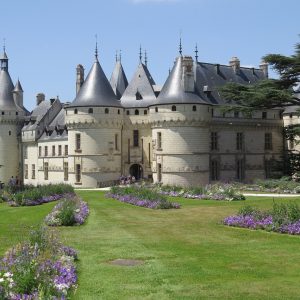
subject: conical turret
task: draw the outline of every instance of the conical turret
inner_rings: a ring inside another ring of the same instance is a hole
[[[112,74],[110,81],[111,86],[118,99],[120,99],[128,85],[128,81],[126,76],[120,59],[117,59],[116,62],[115,67]]]

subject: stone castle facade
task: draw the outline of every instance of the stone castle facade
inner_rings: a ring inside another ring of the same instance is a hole
[[[128,82],[120,60],[118,58],[110,80],[106,77],[99,62],[96,52],[94,64],[85,78],[83,65],[77,66],[76,96],[73,102],[63,104],[58,98],[46,100],[44,94],[38,94],[36,106],[30,114],[23,105],[23,91],[19,81],[13,86],[8,70],[8,60],[5,50],[1,59],[0,87],[0,180],[7,182],[11,176],[19,176],[25,184],[69,183],[78,187],[98,187],[112,184],[122,175],[130,174],[138,178],[148,178],[166,184],[189,186],[201,185],[216,181],[250,181],[271,176],[273,162],[281,159],[284,148],[282,111],[278,109],[257,111],[250,116],[237,112],[224,112],[224,108],[227,104],[219,93],[219,88],[228,82],[251,84],[268,77],[268,66],[263,62],[259,68],[246,68],[240,66],[240,61],[235,57],[226,65],[199,62],[190,56],[178,55],[163,87],[157,86],[147,67],[147,62],[143,63],[141,58],[132,79]]]

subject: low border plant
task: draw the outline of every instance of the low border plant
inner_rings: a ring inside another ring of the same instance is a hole
[[[154,209],[169,209],[173,208],[177,209],[180,208],[180,204],[168,201],[166,197],[160,193],[152,189],[147,188],[139,186],[133,185],[134,186],[118,187],[116,186],[111,188],[110,192],[106,194],[106,197],[113,198],[122,202],[128,203],[137,206],[149,208]]]
[[[82,225],[85,221],[89,213],[89,209],[87,203],[77,196],[68,195],[70,197],[66,197],[60,201],[46,217],[45,219],[45,223],[50,226],[67,226]]]
[[[247,228],[252,229],[260,229],[282,233],[285,233],[293,235],[300,235],[300,208],[298,204],[293,202],[277,204],[279,203],[274,202],[271,211],[262,211],[255,208],[251,206],[246,206],[240,209],[237,215],[226,217],[223,221],[224,225]]]
[[[45,299],[68,299],[71,293],[76,289],[77,278],[75,261],[77,260],[77,254],[75,250],[60,243],[55,235],[44,227],[41,227],[31,232],[29,240],[20,243],[6,252],[4,256],[0,261],[0,299],[20,300],[24,299],[28,300]]]

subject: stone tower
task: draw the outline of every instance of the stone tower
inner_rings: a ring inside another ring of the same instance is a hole
[[[119,101],[113,91],[111,86],[102,69],[98,60],[98,55],[96,49],[95,61],[90,71],[77,94],[75,99],[70,105],[65,108],[66,112],[66,125],[68,129],[68,140],[69,156],[68,160],[69,170],[69,182],[75,186],[96,187],[102,184],[110,184],[121,176],[121,131],[123,120],[123,111]]]
[[[22,149],[20,139],[21,128],[23,124],[24,118],[27,113],[26,109],[23,106],[23,91],[19,80],[14,88],[14,86],[8,71],[8,58],[4,48],[3,54],[0,59],[0,180],[6,184],[11,176],[17,176],[22,177]]]

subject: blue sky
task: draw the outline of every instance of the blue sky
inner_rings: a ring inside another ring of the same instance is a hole
[[[289,55],[293,53],[294,44],[299,41],[300,27],[299,15],[300,7],[300,0],[150,0],[83,0],[14,0],[1,3],[0,43],[5,37],[7,53],[10,59],[9,70],[14,83],[19,77],[24,90],[24,102],[29,111],[35,106],[35,95],[39,92],[45,92],[47,100],[58,95],[62,101],[72,101],[75,96],[75,68],[78,63],[84,64],[87,74],[94,60],[95,34],[98,34],[99,60],[109,79],[114,66],[116,50],[122,49],[122,62],[129,81],[138,63],[139,44],[148,51],[148,67],[157,84],[163,84],[178,52],[178,43],[180,32],[182,32],[183,54],[194,55],[194,47],[197,42],[199,51],[199,61],[226,64],[232,56],[238,56],[244,66],[258,66],[262,56],[268,53],[278,53]]]

